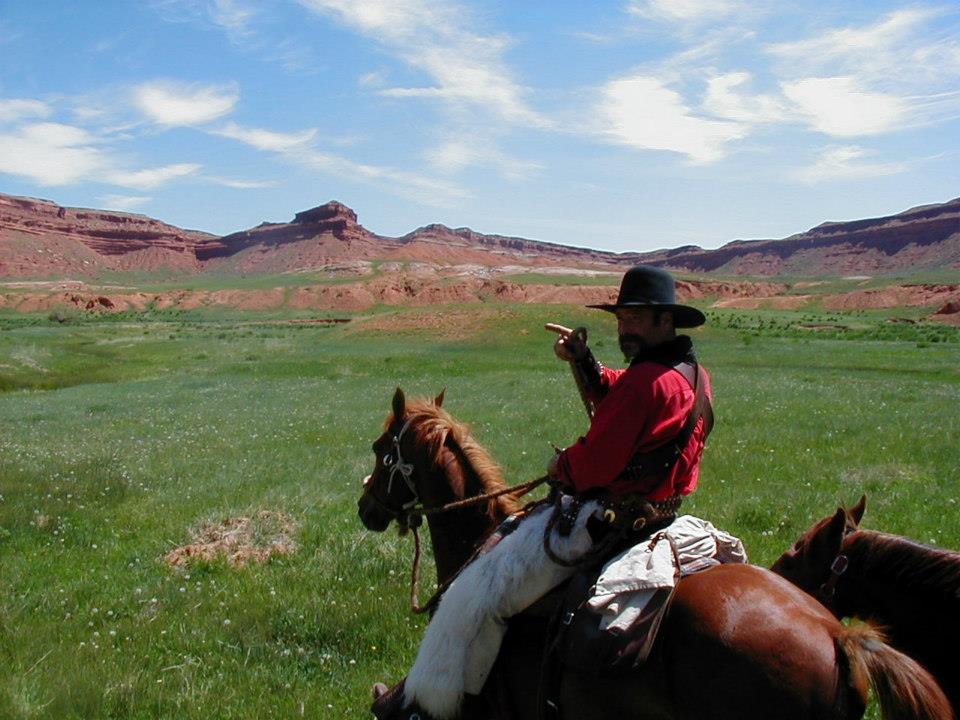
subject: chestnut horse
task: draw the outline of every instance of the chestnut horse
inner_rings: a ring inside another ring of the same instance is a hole
[[[898,536],[859,529],[866,502],[865,495],[853,509],[838,508],[836,513],[819,521],[773,564],[771,569],[819,599],[839,618],[853,616],[872,621],[883,627],[891,645],[915,659],[935,677],[950,701],[955,713],[960,704],[960,667],[955,656],[960,642],[960,553],[935,549]]]
[[[681,579],[649,660],[627,675],[610,676],[567,671],[562,675],[559,717],[586,720],[646,718],[696,720],[704,718],[779,719],[860,718],[865,710],[868,682],[874,686],[885,718],[951,718],[950,706],[932,677],[911,659],[886,645],[874,630],[866,626],[845,627],[819,603],[793,585],[765,569],[747,565],[721,565]],[[442,400],[407,402],[398,388],[382,435],[374,442],[375,468],[364,481],[358,513],[366,528],[383,532],[393,520],[405,527],[416,508],[433,508],[503,487],[502,477],[487,453],[469,435],[469,431],[438,406]],[[479,700],[464,710],[464,718],[538,718],[537,684],[546,626],[526,623],[522,615],[511,620],[497,664]],[[469,557],[474,546],[514,508],[502,499],[427,517],[441,582]],[[408,717],[393,706],[379,719]]]

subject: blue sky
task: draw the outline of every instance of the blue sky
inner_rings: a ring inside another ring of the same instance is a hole
[[[694,244],[712,248],[737,238],[780,238],[822,222],[876,216],[960,196],[960,6],[950,1],[913,3],[710,0],[621,0],[617,2],[397,0],[97,0],[0,0],[0,192],[53,199],[63,205],[125,209],[219,234],[292,218],[294,213],[336,198],[354,208],[367,229],[396,236],[430,222],[574,245],[628,252]]]

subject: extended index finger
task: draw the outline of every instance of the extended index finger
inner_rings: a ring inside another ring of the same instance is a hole
[[[544,325],[545,330],[555,332],[565,337],[569,336],[573,331],[572,329],[558,324],[552,323],[548,323]]]

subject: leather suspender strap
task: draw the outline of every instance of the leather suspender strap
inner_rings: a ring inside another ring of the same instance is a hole
[[[679,442],[686,434],[686,439],[681,443],[684,448],[700,417],[704,417],[705,424],[704,429],[706,438],[712,430],[714,422],[712,406],[709,399],[706,395],[705,389],[701,380],[699,364],[694,363],[682,362],[672,368],[681,373],[694,390],[695,396],[694,405],[677,439]]]

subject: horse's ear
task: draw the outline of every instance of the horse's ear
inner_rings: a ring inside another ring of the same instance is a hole
[[[445,394],[445,388],[443,388],[438,395],[434,398],[434,405],[438,408],[442,406]]]
[[[866,497],[864,493],[856,505],[848,510],[848,514],[853,521],[854,528],[860,525],[865,509]]]
[[[832,548],[834,545],[838,548],[840,547],[845,533],[847,518],[847,512],[843,507],[838,507],[837,511],[830,521],[827,527],[827,537],[828,543]]]
[[[397,388],[392,400],[392,409],[395,420],[401,418],[405,415],[405,396],[401,388],[397,387]]]

